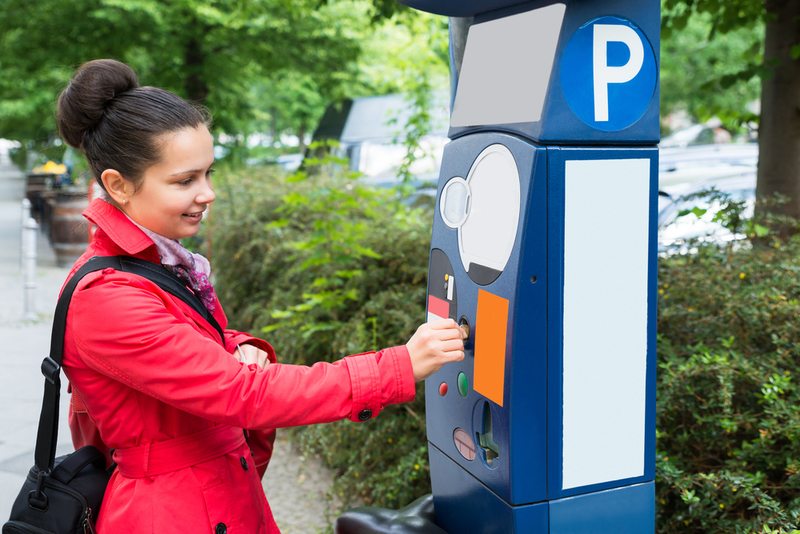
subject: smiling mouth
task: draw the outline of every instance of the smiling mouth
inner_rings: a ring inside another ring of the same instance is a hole
[[[181,215],[183,216],[192,219],[201,219],[203,215],[203,212],[200,212],[196,213],[187,213]]]

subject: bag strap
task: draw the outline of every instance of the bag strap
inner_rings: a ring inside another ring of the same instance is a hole
[[[190,291],[180,279],[167,269],[154,263],[128,256],[113,256],[111,257],[92,257],[74,274],[64,287],[55,309],[51,338],[50,355],[43,360],[41,370],[46,379],[45,383],[42,409],[39,422],[35,452],[35,463],[40,470],[49,472],[53,469],[57,442],[61,384],[60,373],[63,355],[67,313],[72,295],[80,280],[89,273],[108,268],[129,272],[148,279],[155,283],[163,290],[185,302],[203,317],[217,332],[224,347],[224,334],[222,328],[194,293]]]
[[[52,471],[51,476],[55,479],[64,484],[69,484],[69,482],[89,464],[94,464],[105,470],[106,458],[96,447],[90,445],[81,448],[69,455],[56,467]]]

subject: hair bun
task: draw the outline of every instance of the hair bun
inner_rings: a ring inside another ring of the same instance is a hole
[[[58,100],[57,124],[61,137],[66,143],[75,148],[81,148],[85,133],[96,125],[103,117],[111,100],[123,93],[139,87],[137,77],[131,68],[116,60],[100,59],[88,62],[75,71],[69,84],[62,92]]]

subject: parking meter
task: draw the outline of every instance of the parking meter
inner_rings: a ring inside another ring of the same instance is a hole
[[[457,84],[438,187],[431,245],[427,307],[428,321],[449,317],[470,328],[464,361],[448,364],[426,380],[426,410],[431,476],[437,525],[450,533],[654,533],[657,156],[660,4],[657,0],[576,0],[519,2],[512,0],[400,0],[408,6],[446,16],[473,17]]]

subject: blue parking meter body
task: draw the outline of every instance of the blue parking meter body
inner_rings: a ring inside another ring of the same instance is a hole
[[[606,533],[649,534],[654,532],[657,158],[660,3],[656,0],[577,0],[518,2],[511,0],[406,0],[408,6],[448,16],[473,16],[461,68],[438,185],[430,254],[427,320],[450,317],[470,328],[464,361],[447,364],[426,381],[426,412],[431,474],[437,524],[449,533]]]

